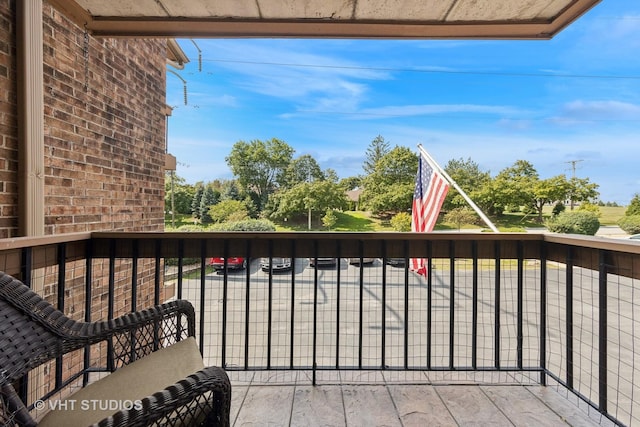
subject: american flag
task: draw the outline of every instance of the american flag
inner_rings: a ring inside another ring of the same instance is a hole
[[[443,176],[435,170],[424,158],[422,154],[420,156],[412,207],[412,232],[428,232],[432,231],[437,220],[443,203],[449,188],[449,184]],[[426,265],[426,259],[415,258],[411,260],[411,270],[425,277],[427,272]]]

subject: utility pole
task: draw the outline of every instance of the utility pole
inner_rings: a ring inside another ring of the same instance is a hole
[[[583,161],[584,160],[580,159],[578,160],[571,160],[566,162],[564,162],[572,165],[572,178],[575,178],[576,176],[576,164]]]
[[[577,163],[584,161],[581,159],[577,159],[579,160],[571,160],[564,163],[566,163],[571,164],[572,174],[572,179],[576,179],[576,167]],[[570,210],[573,211],[574,209],[574,203],[573,196],[571,196],[570,199]]]
[[[310,232],[311,228],[311,203],[309,203],[308,210],[308,229]],[[308,173],[308,178],[307,182],[311,185],[311,172],[309,168]]]

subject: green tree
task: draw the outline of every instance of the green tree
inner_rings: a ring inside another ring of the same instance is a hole
[[[377,162],[390,152],[390,146],[381,135],[378,135],[369,145],[366,151],[365,158],[363,165],[363,169],[367,175],[374,173],[376,166]]]
[[[346,208],[347,204],[346,194],[338,184],[326,180],[310,183],[306,182],[300,183],[290,189],[280,192],[274,196],[273,205],[270,217],[275,220],[300,220],[308,217],[310,211],[312,217],[317,217],[320,213],[325,212],[329,209],[336,209],[340,210]]]
[[[361,199],[365,206],[375,214],[388,214],[392,215],[399,212],[405,212],[411,209],[413,194],[415,187],[415,178],[418,167],[418,157],[411,149],[397,146],[377,161],[373,173],[365,177],[363,183],[364,188]]]
[[[476,204],[480,205],[478,200],[483,200],[482,193],[491,182],[491,177],[489,172],[481,170],[478,164],[473,161],[469,158],[465,160],[461,158],[457,160],[450,160],[444,168],[447,173],[458,185]],[[465,207],[469,204],[456,189],[451,187],[443,204],[443,210],[446,211],[461,207]]]
[[[285,172],[286,176],[285,175],[286,186],[290,188],[301,182],[311,182],[325,179],[325,176],[316,160],[310,155],[303,155],[291,161]]]
[[[523,160],[518,160],[511,166],[502,170],[496,177],[488,188],[490,188],[490,194],[485,196],[491,197],[491,205],[495,208],[497,214],[502,214],[504,207],[509,205],[522,206],[530,209],[534,207],[534,202],[535,198],[534,187],[539,179],[538,173],[530,162]]]
[[[630,202],[630,203],[625,211],[625,216],[640,215],[640,194],[636,193]]]
[[[334,169],[330,168],[328,168],[322,173],[324,174],[324,178],[325,180],[330,182],[337,183],[339,182],[339,177],[337,173]]]
[[[218,203],[220,199],[220,193],[211,187],[213,186],[207,185],[204,189],[200,205],[200,219],[202,223],[207,224],[212,222],[209,212],[210,207]]]
[[[235,180],[229,180],[222,183],[221,194],[221,200],[241,200],[241,196],[240,191],[237,184]]]
[[[262,209],[268,197],[275,189],[284,184],[285,178],[285,172],[291,162],[294,151],[287,143],[275,138],[267,141],[255,140],[250,142],[240,141],[236,142],[232,148],[231,153],[225,159],[227,163],[243,190],[248,193],[255,193],[258,204],[258,209]]]
[[[172,204],[173,206],[173,212],[179,214],[192,214],[191,205],[195,192],[194,186],[187,183],[185,179],[177,175],[172,171],[165,173],[165,211],[168,212],[172,211]]]
[[[366,198],[365,207],[376,215],[387,217],[392,216],[401,212],[406,212],[410,210],[412,205],[413,195],[415,188],[415,183],[408,183],[395,183],[382,187],[380,191],[376,192],[374,186],[367,186],[361,195],[361,199]]]
[[[446,223],[453,224],[457,227],[459,232],[463,224],[473,224],[478,218],[476,214],[471,210],[467,208],[462,207],[458,207],[453,209],[445,214],[444,218],[443,218]]]
[[[339,185],[346,191],[348,191],[353,190],[362,186],[363,177],[359,176],[354,176],[350,177],[343,178],[339,181]]]
[[[201,219],[201,203],[204,192],[204,185],[200,182],[195,185],[195,192],[193,198],[191,202],[191,212],[193,217],[197,219]]]
[[[238,221],[246,219],[250,216],[245,202],[236,200],[226,199],[228,200],[223,200],[209,208],[208,214],[213,223],[220,223],[228,221]]]
[[[569,185],[566,197],[570,202],[570,209],[573,210],[575,204],[579,202],[590,202],[599,196],[599,192],[597,190],[599,186],[597,184],[589,182],[589,178],[580,178],[572,177],[568,182]]]
[[[530,203],[526,206],[534,209],[537,214],[537,221],[542,224],[543,220],[543,209],[545,205],[561,200],[565,199],[569,190],[569,183],[566,179],[565,175],[560,175],[543,180],[534,181],[533,186],[533,197]]]
[[[337,222],[338,218],[333,209],[328,209],[325,214],[322,218],[322,222],[324,226],[330,230]]]

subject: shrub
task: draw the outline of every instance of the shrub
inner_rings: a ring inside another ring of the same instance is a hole
[[[565,211],[566,209],[565,205],[561,202],[557,202],[554,206],[552,212],[552,216],[556,216]]]
[[[597,215],[596,216],[600,217],[600,210],[599,206],[588,202],[582,202],[579,207],[577,211],[583,211],[592,212]]]
[[[591,235],[595,235],[600,227],[600,223],[596,214],[588,211],[565,211],[547,221],[546,225],[549,231],[559,233]]]
[[[183,258],[183,265],[189,265],[196,264],[201,262],[201,258]],[[179,258],[165,258],[165,266],[178,266],[179,264]]]
[[[328,209],[322,219],[322,223],[326,228],[330,229],[336,224],[338,219],[334,211],[330,209]]]
[[[208,208],[208,213],[212,222],[214,223],[231,222],[238,222],[248,218],[248,210],[245,203],[243,201],[233,200],[224,200]]]
[[[623,216],[618,222],[618,224],[622,230],[629,234],[640,234],[640,215],[631,215],[627,216]]]
[[[391,218],[390,223],[391,227],[396,231],[403,232],[411,231],[411,214],[404,212],[400,212]]]
[[[226,222],[218,224],[215,224],[207,230],[214,231],[275,231],[276,229],[274,224],[270,221],[262,219],[247,219],[240,221]]]
[[[184,232],[195,232],[206,231],[208,228],[205,226],[193,224],[185,224],[176,228],[175,231]]]
[[[627,208],[625,212],[625,216],[629,216],[640,215],[640,194],[635,194]]]

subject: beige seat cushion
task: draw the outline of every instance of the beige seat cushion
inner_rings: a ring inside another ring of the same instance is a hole
[[[169,347],[159,350],[128,365],[78,391],[61,402],[47,413],[39,423],[39,426],[51,426],[55,427],[66,426],[87,426],[109,416],[123,408],[109,409],[115,406],[130,405],[127,401],[134,402],[161,390],[204,368],[203,361],[194,338],[190,337]],[[57,402],[49,402],[48,407],[52,408]],[[101,410],[100,405],[105,409]]]

